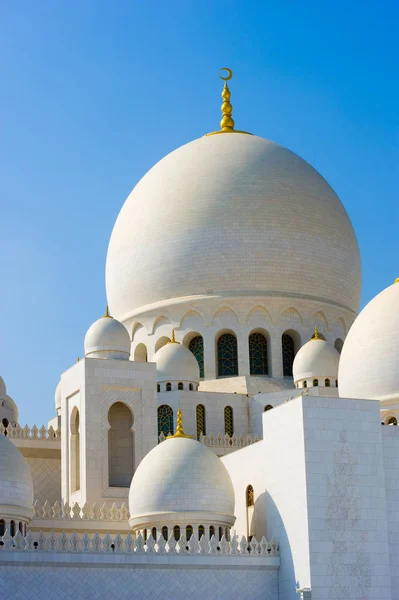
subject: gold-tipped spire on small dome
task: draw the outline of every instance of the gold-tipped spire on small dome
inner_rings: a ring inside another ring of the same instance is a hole
[[[321,339],[319,335],[318,327],[316,326],[315,325],[314,332],[314,333],[311,339],[313,340],[317,340]]]
[[[175,336],[175,331],[176,330],[172,329],[172,333],[171,340],[167,343],[172,344],[178,344],[180,343],[176,341]]]
[[[107,304],[106,307],[105,313],[102,318],[112,318],[109,312],[109,308]]]
[[[232,70],[226,67],[222,67],[219,72],[219,76],[224,82],[224,86],[222,92],[222,96],[223,102],[221,106],[222,118],[220,122],[221,129],[217,131],[206,134],[208,136],[225,133],[238,133],[252,135],[248,132],[237,130],[234,129],[235,122],[232,117],[232,113],[233,107],[230,101],[231,95],[230,90],[226,82],[231,79],[233,75]],[[227,72],[227,76],[223,76],[222,72]]]
[[[399,283],[399,277],[395,279],[394,283]]]
[[[177,412],[177,420],[176,433],[173,435],[167,436],[166,440],[167,439],[180,438],[189,438],[193,439],[193,436],[185,434],[184,432],[183,425],[182,413],[180,409],[180,407]]]

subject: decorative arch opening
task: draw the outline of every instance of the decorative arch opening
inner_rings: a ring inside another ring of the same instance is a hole
[[[300,339],[299,335],[296,331],[292,330],[288,330],[282,334],[282,351],[283,373],[283,377],[292,377],[292,369],[295,355],[300,346]]]
[[[72,493],[80,490],[80,417],[78,407],[74,407],[71,415],[70,428],[70,462],[71,484],[71,491]]]
[[[204,348],[203,337],[199,334],[194,337],[190,341],[188,346],[189,350],[193,353],[198,362],[200,373],[200,378],[204,378],[205,374],[204,369]]]
[[[166,336],[162,336],[162,337],[158,339],[155,345],[155,352],[156,352],[165,345],[169,342],[170,342],[170,338]]]
[[[163,526],[162,529],[162,535],[165,541],[168,541],[168,528],[167,526]]]
[[[109,487],[129,487],[134,473],[134,432],[132,431],[133,421],[133,416],[129,407],[121,402],[116,402],[110,408],[108,412],[108,419],[110,427],[108,433],[108,455],[109,477]]]
[[[247,508],[254,505],[254,490],[252,485],[248,485],[246,489],[246,504]]]
[[[303,383],[303,388],[307,388],[307,382],[305,379]]]
[[[10,523],[10,534],[13,538],[15,536],[16,532],[16,525],[14,520],[11,520]]]
[[[398,425],[398,421],[396,417],[395,416],[391,416],[388,420],[387,423],[388,425],[392,425],[396,426]]]
[[[170,392],[172,390],[172,386],[170,382],[167,382],[166,385],[166,392]]]
[[[168,405],[162,405],[157,408],[158,424],[158,438],[162,433],[166,436],[173,435],[174,431],[174,426],[173,409]]]
[[[264,412],[271,410],[273,407],[273,406],[269,404],[264,407]]]
[[[209,529],[209,533],[211,539],[215,534],[215,528],[212,524]]]
[[[178,385],[178,390],[183,390],[184,388],[184,386],[182,382],[179,382]]]
[[[313,382],[313,387],[317,387],[319,386],[319,382],[318,379],[314,379]]]
[[[193,391],[193,385],[191,382],[189,385],[189,391]]]
[[[5,526],[6,524],[4,519],[1,519],[0,522],[0,536],[4,536],[5,532]]]
[[[157,538],[157,531],[156,527],[153,527],[151,530],[151,534],[154,540],[158,539]]]
[[[334,346],[337,351],[341,354],[343,346],[343,340],[341,338],[337,338],[334,343]]]
[[[180,526],[176,525],[173,528],[173,533],[175,541],[179,541],[180,537]]]
[[[218,377],[230,377],[238,375],[238,360],[237,337],[232,333],[224,333],[217,339],[217,355]]]
[[[325,387],[331,387],[331,383],[329,378],[326,378],[325,381]]]
[[[147,362],[147,349],[145,344],[143,343],[139,343],[136,347],[134,353],[134,361],[139,362]]]
[[[193,527],[191,525],[187,525],[186,528],[186,539],[188,542],[191,538],[193,534]]]
[[[197,432],[197,440],[200,440],[201,434],[206,436],[206,422],[205,409],[204,405],[200,404],[201,405],[197,405],[196,410]]]
[[[254,493],[254,489],[252,485],[248,485],[246,489],[246,506],[247,528],[247,536],[250,540],[254,534],[254,514],[255,506]]]
[[[234,427],[233,410],[231,406],[226,406],[224,410],[225,433],[226,434],[230,437],[232,437],[234,433]]]
[[[253,375],[269,375],[268,366],[268,344],[266,335],[258,331],[250,333],[248,340],[249,346],[249,352],[250,374]]]

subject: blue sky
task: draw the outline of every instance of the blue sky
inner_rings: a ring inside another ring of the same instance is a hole
[[[41,425],[54,415],[53,394],[61,372],[82,356],[85,330],[105,309],[104,269],[107,246],[115,218],[131,189],[152,165],[175,148],[218,127],[221,85],[217,75],[219,67],[228,66],[235,72],[231,85],[236,127],[273,140],[295,151],[321,172],[341,198],[353,222],[359,242],[363,267],[362,306],[399,275],[399,212],[397,194],[398,154],[398,8],[396,2],[306,1],[163,1],[38,0],[0,3],[2,74],[0,168],[1,229],[0,372],[20,409],[20,422]]]

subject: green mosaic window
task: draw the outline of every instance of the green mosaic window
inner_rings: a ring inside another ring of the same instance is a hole
[[[234,430],[233,415],[233,411],[232,407],[228,406],[226,406],[224,410],[225,432],[225,433],[231,437],[233,436]]]
[[[204,373],[204,349],[203,340],[202,336],[198,335],[191,340],[189,344],[189,350],[193,353],[197,360],[199,366],[200,372],[200,378],[204,378],[205,374]]]
[[[295,351],[294,342],[291,336],[287,334],[282,334],[282,350],[283,372],[283,376],[292,376],[292,369],[293,363],[295,356]]]
[[[253,333],[249,336],[249,350],[250,372],[251,375],[268,375],[267,339],[263,334],[257,332]]]
[[[158,407],[158,438],[161,434],[162,431],[165,436],[173,435],[174,431],[173,412],[172,408],[167,405],[162,405]]]
[[[234,376],[238,375],[238,363],[237,342],[236,338],[233,334],[227,333],[221,335],[218,340],[217,345],[218,369],[218,376],[223,377]]]
[[[197,440],[200,440],[201,433],[206,436],[205,410],[205,407],[201,404],[196,407],[197,432]]]

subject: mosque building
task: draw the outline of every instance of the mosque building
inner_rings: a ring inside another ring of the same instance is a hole
[[[17,406],[0,377],[0,578],[3,598],[116,598],[182,599],[189,597],[264,600],[399,600],[399,408],[399,280],[383,291],[358,314],[362,268],[356,236],[346,210],[328,182],[304,160],[285,147],[235,128],[229,85],[231,70],[222,68],[222,127],[173,151],[154,166],[134,188],[122,208],[112,231],[106,262],[107,310],[86,332],[83,357],[63,372],[55,392],[55,415],[45,428],[20,423]]]

